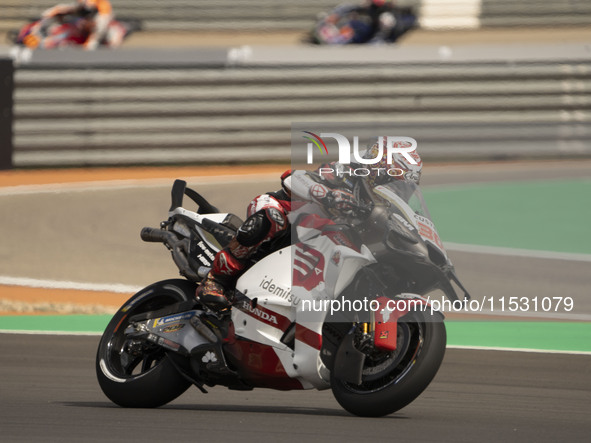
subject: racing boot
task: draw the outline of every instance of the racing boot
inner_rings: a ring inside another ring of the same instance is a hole
[[[223,249],[216,254],[211,270],[196,291],[196,298],[205,305],[215,312],[221,313],[228,312],[232,304],[232,300],[230,297],[230,290],[245,267],[244,263],[233,255],[229,249]]]
[[[226,294],[226,288],[214,275],[211,270],[198,288],[197,287],[196,296],[197,299],[212,310],[216,312],[222,313],[229,310],[232,304]]]

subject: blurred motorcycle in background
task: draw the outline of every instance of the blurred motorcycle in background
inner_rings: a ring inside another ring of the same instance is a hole
[[[375,0],[366,5],[341,5],[329,12],[320,14],[317,22],[307,38],[307,42],[320,45],[372,44],[393,43],[410,30],[414,28],[417,23],[417,18],[412,9],[407,7],[398,7],[388,2]]]
[[[61,49],[69,47],[78,47],[93,50],[99,47],[108,48],[118,48],[125,39],[135,32],[141,30],[142,26],[141,20],[135,18],[117,19],[110,19],[105,32],[96,45],[88,46],[87,42],[92,31],[93,22],[90,17],[74,13],[66,13],[60,13],[47,17],[35,18],[18,30],[14,29],[8,32],[7,39],[13,46],[10,52],[12,58],[17,62],[25,62],[31,58],[33,50],[40,48],[45,49]]]

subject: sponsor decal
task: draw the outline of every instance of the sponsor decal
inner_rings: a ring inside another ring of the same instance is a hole
[[[218,361],[217,357],[215,353],[211,351],[209,351],[205,353],[201,360],[205,363],[213,362],[217,362]]]
[[[400,214],[394,213],[390,216],[396,219],[401,223],[410,231],[414,231],[414,226],[410,223],[402,216]]]
[[[321,184],[317,184],[313,186],[312,187],[310,191],[311,195],[316,199],[320,200],[326,197],[327,193],[327,188]]]
[[[271,219],[276,222],[279,226],[283,227],[285,223],[284,217],[283,216],[280,211],[274,208],[269,208],[268,213]]]
[[[235,272],[233,268],[229,263],[227,259],[226,254],[225,252],[222,252],[219,257],[219,259],[217,263],[216,262],[217,269],[220,273],[225,275],[229,275],[231,276]],[[234,254],[236,254],[236,251],[234,251]]]
[[[199,241],[197,244],[197,247],[201,249],[206,256],[213,262],[215,256],[208,247],[203,241]]]
[[[190,255],[199,261],[202,265],[207,266],[211,266],[215,258],[215,253],[211,249],[204,241],[200,240],[193,239],[191,242],[190,251]]]
[[[195,312],[188,312],[186,313],[173,315],[159,318],[154,320],[153,327],[165,325],[182,321],[183,320],[187,320],[191,318],[195,315]]]
[[[282,287],[273,283],[273,278],[270,279],[266,279],[266,275],[260,282],[259,287],[264,289],[271,294],[277,296],[290,302],[292,301],[291,289],[285,288]]]
[[[418,230],[419,234],[426,240],[430,241],[442,250],[444,250],[443,244],[437,232],[433,223],[428,219],[417,214],[415,214],[415,218],[417,222]]]
[[[183,323],[177,323],[179,324],[170,325],[165,327],[161,332],[164,333],[170,333],[178,331],[184,327],[186,325]]]
[[[340,262],[341,258],[341,253],[340,251],[336,251],[331,258],[331,260],[334,264],[338,266]]]
[[[203,255],[204,254],[199,254],[195,257],[205,266],[210,266],[211,264],[211,262],[206,259]]]
[[[263,308],[255,307],[253,308],[250,302],[246,300],[242,302],[240,309],[249,313],[254,317],[268,324],[274,325],[278,325],[277,316],[273,314],[269,311]]]

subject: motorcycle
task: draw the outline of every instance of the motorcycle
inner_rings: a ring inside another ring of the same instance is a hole
[[[341,5],[327,13],[320,14],[318,19],[307,39],[309,43],[321,45],[372,44],[393,43],[406,33],[415,27],[418,19],[411,9],[397,7],[379,17],[380,24],[377,31],[367,10],[354,5]]]
[[[19,62],[27,62],[32,56],[32,51],[38,48],[51,49],[60,49],[68,47],[81,47],[86,41],[90,32],[90,23],[88,19],[74,14],[59,14],[53,17],[44,19],[34,19],[18,30],[12,30],[7,33],[7,40],[13,46],[10,51],[12,58]],[[142,26],[141,21],[137,19],[131,18],[129,19],[113,19],[109,24],[105,36],[99,43],[99,47],[110,48],[117,48],[121,42],[135,32],[141,30]]]
[[[358,416],[384,416],[407,406],[427,388],[442,363],[446,346],[446,333],[442,313],[432,310],[425,294],[440,288],[450,299],[459,300],[452,281],[469,296],[457,278],[426,207],[419,186],[401,181],[372,187],[362,181],[355,185],[360,202],[351,216],[324,224],[315,214],[302,215],[292,223],[291,241],[268,251],[237,280],[230,313],[213,312],[194,298],[196,289],[211,267],[215,254],[231,240],[242,221],[236,215],[221,212],[180,179],[172,186],[172,205],[160,228],[142,228],[141,239],[165,244],[184,279],[171,279],[154,283],[132,296],[116,313],[106,328],[97,349],[96,372],[101,389],[112,402],[124,407],[158,407],[175,399],[193,385],[205,393],[207,387],[219,385],[238,390],[269,388],[280,390],[307,389],[331,389],[340,406]],[[196,212],[182,207],[185,195],[197,205]],[[369,303],[370,309],[344,309],[344,305],[355,306]]]

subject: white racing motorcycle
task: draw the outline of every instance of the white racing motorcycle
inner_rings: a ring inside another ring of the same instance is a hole
[[[181,180],[175,180],[172,191],[172,204],[167,221],[161,223],[161,229],[143,228],[141,235],[143,241],[165,243],[184,278],[153,283],[130,298],[108,324],[98,347],[96,369],[100,386],[110,400],[123,407],[158,407],[176,399],[192,384],[206,393],[206,386],[220,385],[239,390],[269,388],[281,390],[304,389],[331,389],[340,405],[350,413],[361,416],[383,416],[403,408],[424,391],[439,369],[446,348],[446,333],[442,314],[431,309],[424,295],[439,288],[452,300],[459,300],[451,280],[469,296],[457,279],[424,203],[420,189],[412,183],[397,181],[370,189],[365,182],[357,182],[355,192],[363,202],[349,219],[334,223],[293,223],[291,244],[274,245],[275,250],[259,260],[238,279],[234,292],[234,303],[230,314],[219,315],[200,305],[195,296],[196,287],[209,271],[216,252],[229,242],[242,220],[234,215],[220,212]],[[184,194],[198,205],[196,213],[182,207]]]

